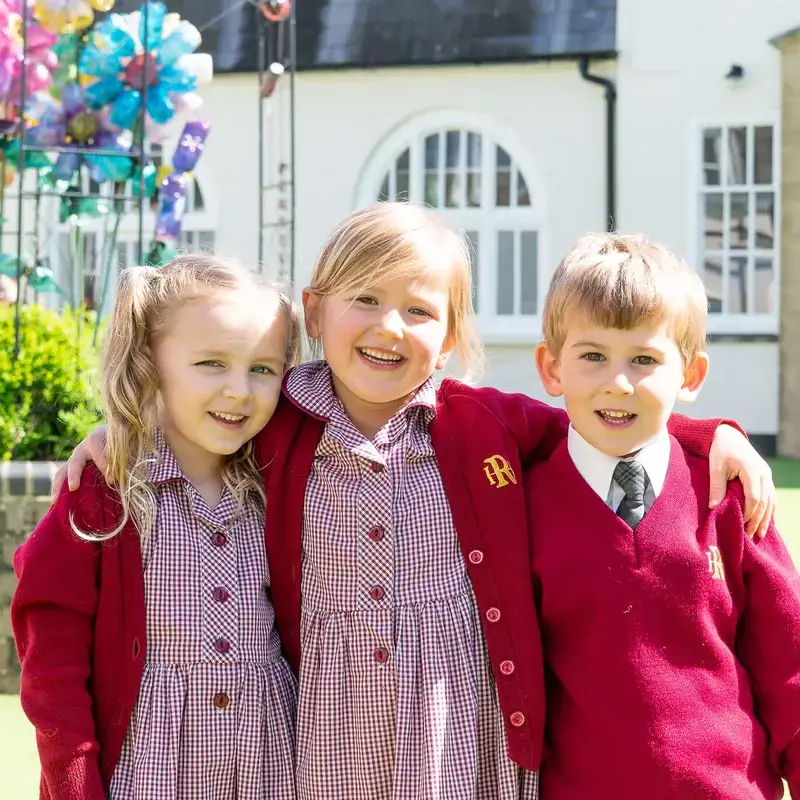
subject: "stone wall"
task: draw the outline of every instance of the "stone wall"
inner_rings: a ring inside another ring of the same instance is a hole
[[[10,603],[16,583],[13,568],[13,555],[17,548],[26,538],[50,506],[50,489],[53,477],[58,465],[53,463],[11,462],[0,462],[0,693],[17,693],[19,683],[19,668],[10,625]]]
[[[780,392],[778,449],[779,455],[800,459],[800,347],[800,243],[800,29],[795,29],[773,39],[773,43],[780,49],[782,64],[781,103],[782,135],[781,180],[781,198],[782,208],[781,221],[780,306]]]

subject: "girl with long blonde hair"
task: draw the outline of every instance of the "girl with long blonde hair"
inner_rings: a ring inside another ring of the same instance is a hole
[[[19,581],[11,616],[22,666],[21,701],[36,730],[42,769],[41,797],[67,800],[223,797],[244,800],[294,800],[296,681],[283,658],[268,593],[270,580],[264,544],[264,493],[251,441],[277,408],[284,372],[299,359],[299,325],[291,301],[247,268],[205,255],[182,255],[160,269],[139,267],[122,271],[108,331],[101,378],[107,425],[108,468],[104,477],[90,464],[76,493],[64,492],[14,558]]]

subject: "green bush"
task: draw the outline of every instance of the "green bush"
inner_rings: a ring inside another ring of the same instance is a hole
[[[15,359],[14,306],[0,304],[0,460],[59,460],[67,457],[74,446],[101,421],[98,379],[99,352],[92,346],[93,320],[82,311],[65,310],[59,313],[34,305],[21,309],[19,357]]]

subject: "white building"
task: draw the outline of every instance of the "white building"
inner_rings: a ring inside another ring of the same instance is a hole
[[[614,113],[613,215],[618,230],[642,230],[685,255],[704,277],[711,304],[711,376],[691,414],[734,417],[766,450],[774,447],[779,421],[779,308],[781,169],[781,53],[769,40],[800,23],[796,0],[514,0],[296,0],[299,71],[295,81],[296,287],[305,285],[316,253],[332,225],[356,207],[383,197],[405,197],[434,205],[471,236],[475,252],[478,316],[490,357],[486,383],[543,397],[531,357],[540,333],[539,311],[550,274],[573,240],[584,231],[606,229],[609,209],[607,114]],[[214,125],[197,177],[205,203],[188,222],[201,242],[254,262],[258,258],[259,195],[255,9],[244,3],[204,33],[216,66],[215,81],[204,89],[204,114]],[[287,157],[288,79],[271,99],[265,147],[272,170]],[[199,25],[229,7],[233,0],[170,0],[169,5]],[[613,93],[582,75],[582,70],[609,80]]]

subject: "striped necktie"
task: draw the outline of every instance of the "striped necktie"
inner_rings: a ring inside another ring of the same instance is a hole
[[[645,514],[644,496],[647,480],[647,475],[642,465],[636,461],[620,461],[614,471],[613,478],[626,493],[617,510],[618,516],[634,530]]]

